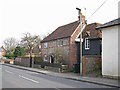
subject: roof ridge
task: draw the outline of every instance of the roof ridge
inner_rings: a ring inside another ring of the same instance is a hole
[[[68,23],[60,26],[57,28],[64,26],[66,26],[72,24],[76,22],[78,22],[78,20],[70,23]]]
[[[56,29],[50,34],[41,41],[44,42],[57,39],[60,38],[64,38],[70,36],[71,36],[71,35],[78,25],[80,23],[76,23],[79,21],[76,21],[63,25],[60,26]],[[69,31],[70,32],[67,31],[68,29]]]
[[[96,27],[96,29],[99,29],[108,27],[118,25],[120,25],[120,16],[119,18],[109,21],[100,26]]]

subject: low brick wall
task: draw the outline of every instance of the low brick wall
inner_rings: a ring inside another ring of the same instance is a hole
[[[96,56],[92,56],[90,55],[91,56],[87,55],[85,56],[83,56],[83,75],[84,75],[95,70],[100,70],[101,68],[101,56],[98,56],[94,55]]]
[[[68,66],[66,65],[64,66],[60,67],[62,68],[57,67],[45,66],[44,65],[44,69],[43,67],[42,69],[48,70],[55,72],[62,72],[60,73],[64,72],[62,73],[68,72]],[[41,68],[41,65],[38,65],[34,64],[34,68],[36,68],[41,69]]]
[[[35,65],[34,63],[34,68],[42,69],[40,68],[47,70],[53,71],[56,72],[60,72],[60,68],[47,66],[44,66],[44,68],[41,67],[41,65]]]
[[[33,67],[36,68],[41,69],[41,65],[37,65],[35,63]]]
[[[45,66],[45,70],[48,70],[56,72],[60,72],[60,68],[55,67]]]

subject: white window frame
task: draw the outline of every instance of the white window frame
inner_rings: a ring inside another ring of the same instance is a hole
[[[48,43],[44,43],[44,48],[48,48]]]
[[[90,40],[87,38],[85,38],[85,50],[89,50],[90,48]]]
[[[47,55],[44,55],[44,62],[48,62],[48,58]]]

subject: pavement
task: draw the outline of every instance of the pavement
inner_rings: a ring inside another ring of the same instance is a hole
[[[30,71],[38,73],[46,74],[51,76],[60,77],[73,80],[85,82],[96,84],[108,86],[118,88],[120,88],[120,80],[114,79],[102,78],[98,77],[100,78],[96,77],[97,78],[93,77],[88,77],[78,75],[80,74],[72,73],[68,73],[70,72],[66,73],[62,73],[50,71],[45,70],[41,69],[26,67],[16,65],[8,64],[3,64],[11,67],[13,67],[21,69]]]

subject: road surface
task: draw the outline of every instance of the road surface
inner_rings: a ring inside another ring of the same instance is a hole
[[[2,64],[2,68],[1,66],[0,68],[2,71],[2,88],[54,88],[56,90],[61,90],[58,88],[112,88],[107,86],[101,85],[100,85],[89,83],[83,82],[67,79],[61,77],[57,77],[43,74],[29,71],[24,70],[11,67],[3,65]]]

